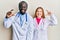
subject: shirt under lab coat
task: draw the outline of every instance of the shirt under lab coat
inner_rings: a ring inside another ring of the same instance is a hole
[[[47,30],[48,26],[53,26],[57,24],[57,20],[54,14],[50,14],[52,15],[45,18],[46,19],[41,19],[40,23],[38,24],[36,20],[36,18],[34,18],[34,27],[35,27],[33,40],[48,40],[47,34]]]
[[[34,27],[33,22],[33,18],[28,14],[27,13],[23,15],[19,14],[21,13],[19,11],[16,15],[9,18],[5,18],[4,21],[4,26],[5,28],[9,28],[12,27],[13,31],[13,36],[12,40],[32,40],[33,36],[33,31]]]

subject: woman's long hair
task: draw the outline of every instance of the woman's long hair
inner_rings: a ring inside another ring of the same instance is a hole
[[[45,18],[44,9],[42,7],[38,7],[35,12],[35,16],[33,17],[37,17],[36,13],[38,9],[42,9],[42,16],[40,17]]]

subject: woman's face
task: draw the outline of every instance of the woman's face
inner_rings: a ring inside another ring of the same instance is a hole
[[[36,16],[39,18],[41,18],[42,14],[42,9],[38,9],[36,13]]]

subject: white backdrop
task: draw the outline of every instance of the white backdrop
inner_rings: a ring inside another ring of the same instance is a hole
[[[42,6],[46,12],[46,9],[50,11],[52,11],[52,13],[53,13],[57,16],[58,22],[58,24],[57,25],[53,27],[49,27],[48,30],[48,39],[51,40],[60,40],[60,28],[59,30],[60,26],[59,28],[60,24],[60,13],[59,15],[60,11],[60,7],[59,9],[60,5],[59,0],[23,0],[26,1],[28,4],[28,8],[27,12],[32,16],[34,15],[35,10],[38,6]],[[3,20],[6,14],[6,12],[12,9],[14,9],[14,13],[16,13],[18,10],[18,3],[22,0],[0,0],[0,40],[11,40],[11,32],[12,34],[11,28],[8,29],[4,28],[3,24]]]

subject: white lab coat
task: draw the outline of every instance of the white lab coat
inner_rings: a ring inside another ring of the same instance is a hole
[[[27,22],[25,19],[24,21],[22,25],[23,26],[20,26],[20,22],[19,11],[16,15],[9,18],[5,18],[4,21],[4,26],[5,28],[9,28],[12,27],[13,31],[13,36],[12,40],[32,40],[33,36],[33,31],[34,27],[33,23],[33,19],[28,13],[27,16]]]
[[[39,26],[36,20],[36,18],[34,18],[34,23],[35,27],[33,40],[48,40],[47,34],[47,30],[48,26],[52,26],[57,24],[57,20],[54,14],[52,14],[52,15],[44,19],[40,19],[42,20],[40,21]]]

